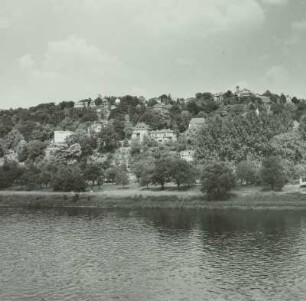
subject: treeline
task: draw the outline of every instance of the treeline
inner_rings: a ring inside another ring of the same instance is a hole
[[[5,189],[11,186],[18,186],[24,189],[34,189],[45,187],[58,191],[85,190],[88,185],[101,185],[104,181],[125,185],[134,178],[141,186],[156,185],[164,187],[167,182],[174,182],[179,187],[183,185],[191,186],[197,181],[205,179],[205,171],[215,170],[217,176],[224,166],[230,169],[236,183],[263,184],[263,177],[260,171],[263,165],[272,158],[281,167],[285,181],[294,181],[305,172],[306,160],[306,103],[294,97],[290,104],[284,95],[271,94],[268,90],[264,95],[271,101],[265,102],[258,96],[239,97],[228,90],[222,97],[222,101],[216,101],[212,93],[198,93],[193,97],[186,99],[173,99],[169,94],[147,100],[142,97],[127,96],[119,97],[107,97],[109,115],[91,105],[85,108],[75,108],[75,102],[48,103],[26,109],[0,110],[0,159],[2,165],[0,169],[0,188]],[[139,122],[147,123],[152,130],[170,128],[177,134],[179,140],[160,145],[146,137],[142,143],[131,141],[132,129]],[[52,146],[53,134],[55,130],[67,130],[75,132],[67,141],[66,145],[61,147]],[[197,131],[188,131],[190,120],[195,117],[206,118],[206,124]],[[191,165],[180,158],[179,152],[185,150],[195,150],[195,162]],[[101,132],[89,131],[93,123],[104,120]],[[101,96],[83,101],[88,104],[102,105]],[[125,148],[129,151],[126,159],[118,159],[121,148]],[[225,171],[225,179],[230,174]]]

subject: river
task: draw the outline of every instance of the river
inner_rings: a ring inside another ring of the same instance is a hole
[[[31,301],[66,300],[306,300],[306,211],[246,211],[240,210],[201,211],[183,210],[102,210],[76,209],[33,211],[10,209],[0,209],[0,300],[27,300]]]

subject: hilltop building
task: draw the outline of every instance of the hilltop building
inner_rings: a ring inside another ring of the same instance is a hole
[[[180,154],[181,159],[182,159],[188,162],[193,162],[194,160],[194,155],[195,151],[193,150],[184,150],[186,151],[181,151]]]
[[[161,130],[151,131],[150,132],[149,134],[151,139],[154,140],[159,143],[163,143],[172,141],[176,141],[177,139],[176,135],[173,130],[169,129],[165,129]]]
[[[133,132],[131,138],[134,139],[138,139],[140,143],[142,143],[144,139],[145,136],[149,137],[149,131],[150,133],[149,126],[144,123],[139,123],[134,127]]]
[[[171,141],[176,141],[177,137],[173,130],[169,129],[156,130],[154,131],[150,130],[149,126],[144,123],[139,123],[134,127],[131,139],[137,139],[141,142],[143,142],[145,136],[159,143],[163,143]]]
[[[75,133],[71,131],[54,131],[54,145],[57,146],[65,146],[67,143],[67,139]]]
[[[241,90],[239,86],[236,86],[236,90],[234,94],[240,98],[241,97],[247,97],[254,96],[255,94],[249,90],[244,88],[242,89]]]
[[[87,108],[88,106],[88,100],[79,100],[81,101],[76,102],[74,106],[74,108]]]

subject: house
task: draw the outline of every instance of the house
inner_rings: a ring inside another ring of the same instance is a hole
[[[206,122],[205,118],[192,118],[190,121],[189,125],[188,130],[197,130],[201,128],[202,126],[206,124]]]
[[[159,143],[163,143],[171,141],[176,141],[177,137],[173,130],[169,129],[156,130],[154,131],[150,130],[149,126],[144,123],[139,123],[134,127],[131,139],[137,139],[141,142],[143,142],[145,136]]]
[[[240,87],[238,86],[236,86],[236,90],[235,95],[236,95],[240,98],[241,97],[247,97],[254,96],[254,92],[253,94],[250,90],[243,88],[245,89],[240,89]]]
[[[224,99],[224,93],[220,92],[221,93],[217,93],[213,94],[213,98],[215,102],[219,103],[223,101]]]
[[[149,134],[151,139],[154,140],[159,143],[163,143],[171,141],[176,141],[177,139],[176,135],[173,130],[169,129],[161,129],[163,130],[150,131]]]
[[[195,151],[193,150],[184,150],[186,151],[181,151],[180,154],[181,159],[182,159],[188,162],[193,162],[194,160],[194,155]]]
[[[76,102],[74,106],[74,108],[87,108],[88,106],[88,100],[79,100],[81,101]]]
[[[65,146],[67,143],[67,139],[75,133],[71,131],[54,131],[54,145],[57,146]]]
[[[149,126],[144,123],[139,123],[134,127],[131,138],[133,139],[137,139],[141,142],[143,141],[145,136],[149,137]]]

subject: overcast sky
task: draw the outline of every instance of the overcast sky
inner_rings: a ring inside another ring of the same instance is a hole
[[[0,0],[0,108],[19,107],[26,107],[44,102],[58,102],[64,100],[74,100],[101,95],[142,95],[148,98],[166,93],[178,97],[189,97],[198,92],[221,92],[239,85],[257,92],[263,92],[267,89],[306,98],[306,0]]]

